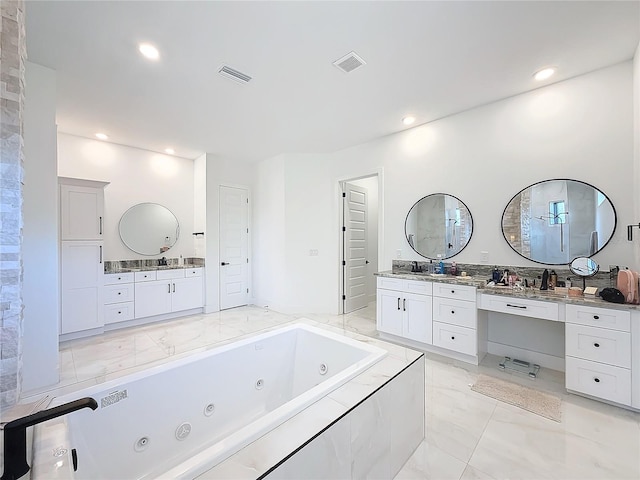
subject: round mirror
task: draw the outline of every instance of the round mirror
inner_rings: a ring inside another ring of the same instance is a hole
[[[570,267],[571,272],[579,276],[586,277],[590,277],[595,275],[599,270],[599,265],[592,259],[585,257],[578,257],[571,262]]]
[[[524,189],[514,196],[505,208],[502,218],[502,232],[509,245],[520,255],[535,262],[554,265],[567,264],[577,257],[590,257],[602,249],[612,238],[616,225],[616,212],[609,198],[601,191],[589,184],[580,181],[565,179],[559,179],[539,182]]]
[[[473,229],[473,219],[466,205],[456,197],[448,194],[436,193],[424,197],[415,203],[408,213],[405,223],[405,234],[408,242],[412,249],[422,256],[431,259],[444,259],[452,257],[464,249],[467,245],[471,237]]]
[[[132,206],[122,216],[119,223],[119,233],[124,244],[134,252],[144,255],[157,255],[162,254],[171,248],[176,242],[179,236],[179,226],[178,221],[174,214],[164,206],[153,203],[143,203]]]

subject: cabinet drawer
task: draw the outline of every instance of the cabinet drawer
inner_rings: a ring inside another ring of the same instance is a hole
[[[428,295],[431,295],[432,291],[432,282],[417,280],[410,280],[398,278],[382,277],[378,277],[377,282],[377,288],[382,288],[382,289],[413,293]]]
[[[135,282],[139,282],[156,280],[156,271],[143,271],[139,272],[135,272]]]
[[[476,330],[455,325],[452,325],[439,322],[433,322],[433,345],[437,346],[469,355],[477,355],[477,347]]]
[[[471,301],[476,301],[476,288],[471,286],[439,283],[433,283],[433,296]]]
[[[513,298],[483,294],[481,298],[480,308],[486,310],[517,315],[557,321],[559,320],[559,308],[557,303],[518,298]]]
[[[104,306],[104,320],[105,324],[109,324],[134,319],[134,302],[125,302],[127,303],[113,304]]]
[[[203,274],[203,269],[201,268],[187,268],[189,269],[185,269],[185,275],[187,278],[190,277],[201,277]]]
[[[433,297],[433,320],[436,321],[476,329],[477,325],[476,318],[476,303],[471,301],[459,300],[437,297]]]
[[[584,306],[580,305],[568,304],[566,307],[566,322],[605,328],[627,332],[630,332],[630,312],[627,310],[621,310]]]
[[[589,361],[572,357],[566,357],[566,388],[570,390],[587,394],[599,398],[605,399],[625,405],[631,405],[631,370]]]
[[[124,273],[120,273],[104,274],[104,284],[107,285],[119,284],[126,283],[130,283],[134,282],[134,272],[128,272]]]
[[[185,278],[185,273],[184,269],[180,268],[181,269],[176,269],[158,270],[156,273],[156,280],[165,280],[179,278]]]
[[[377,277],[377,288],[380,288],[390,290],[396,290],[401,291],[403,286],[403,280],[398,278],[382,277]]]
[[[125,302],[129,302],[134,300],[134,283],[129,284],[115,285],[108,285],[104,287],[104,303],[108,304]]]
[[[566,355],[594,361],[626,368],[631,368],[631,333],[586,326],[568,323],[565,328],[566,348]]]

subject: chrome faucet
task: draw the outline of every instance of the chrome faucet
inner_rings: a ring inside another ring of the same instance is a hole
[[[28,416],[22,417],[7,423],[4,427],[4,470],[0,480],[17,480],[26,474],[31,469],[26,460],[27,455],[26,428],[51,419],[85,408],[90,408],[94,410],[98,408],[97,402],[92,398],[86,397],[59,406],[37,412]]]

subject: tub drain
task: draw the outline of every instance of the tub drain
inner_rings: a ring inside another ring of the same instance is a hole
[[[321,375],[325,375],[327,373],[328,369],[327,365],[325,363],[321,363],[319,367],[319,372]]]
[[[264,383],[263,379],[258,379],[255,384],[255,388],[258,390],[262,389],[264,385]]]
[[[150,442],[149,437],[145,436],[140,438],[135,442],[134,446],[134,450],[138,452],[141,452],[148,448]]]
[[[213,403],[209,403],[204,409],[204,415],[208,417],[212,415],[213,414],[215,409],[215,405]]]
[[[182,440],[186,439],[189,435],[191,431],[192,427],[190,423],[186,422],[185,422],[180,425],[177,428],[175,433],[176,439],[181,440]]]

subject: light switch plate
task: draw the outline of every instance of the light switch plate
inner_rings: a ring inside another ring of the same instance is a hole
[[[596,288],[598,287],[586,287],[584,290],[584,294],[587,295],[595,295],[598,289]]]

